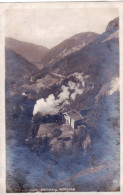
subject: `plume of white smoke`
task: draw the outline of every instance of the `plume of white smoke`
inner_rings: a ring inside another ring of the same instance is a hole
[[[119,90],[119,79],[120,78],[116,77],[112,79],[114,80],[111,81],[110,89],[108,93],[110,94],[108,95],[111,95],[115,92]]]
[[[69,87],[67,87],[63,85],[62,88],[62,92],[58,95],[58,99],[55,99],[54,95],[53,94],[49,95],[47,99],[46,100],[42,98],[38,100],[37,101],[34,107],[33,114],[34,115],[35,115],[39,112],[43,114],[54,114],[58,113],[60,108],[59,105],[59,104],[64,102],[64,104],[68,104],[67,98],[68,100],[69,98],[70,93],[69,91]]]
[[[79,94],[79,95],[83,93],[84,92],[84,88],[80,88],[80,83],[76,83],[78,84],[71,82],[73,81],[69,81],[68,84],[68,85],[71,90],[75,90],[74,91],[71,95],[70,97],[74,100],[75,100],[77,95]]]
[[[73,83],[71,80],[70,82],[69,80],[68,85],[71,90],[75,90],[76,86],[76,83]]]
[[[67,100],[65,100],[62,105],[61,108],[65,106],[66,105],[70,105],[70,102]]]
[[[56,100],[53,94],[49,95],[46,99],[40,98],[42,99],[37,100],[36,104],[34,106],[33,115],[36,115],[38,112],[44,114],[57,114],[61,108],[65,105],[70,105],[69,98],[73,98],[71,99],[75,100],[77,95],[79,94],[79,95],[83,93],[85,85],[83,77],[80,73],[75,73],[74,76],[78,79],[79,83],[75,83],[71,81],[68,82],[68,86],[66,86],[62,85],[61,89],[62,91],[58,96],[58,97]],[[74,90],[73,91],[71,95],[70,90]],[[81,82],[81,86],[80,84]]]
[[[74,76],[76,76],[74,77],[82,83],[82,87],[85,87],[84,76],[84,74],[83,73],[79,73],[77,72],[72,75]]]
[[[84,89],[81,89],[77,88],[76,87],[75,92],[72,93],[71,96],[72,99],[75,100],[77,95],[79,95],[83,93],[84,91]]]
[[[69,91],[69,87],[67,87],[63,85],[62,88],[61,86],[62,91],[58,96],[59,99],[57,101],[60,103],[63,101],[67,99],[69,99],[70,92]]]
[[[52,115],[55,111],[57,113],[58,111],[58,105],[56,101],[55,102],[55,98],[53,94],[51,94],[51,96],[50,94],[46,100],[42,98],[38,100],[37,101],[34,107],[33,114],[34,115],[35,115],[39,112],[43,114],[51,113]],[[55,110],[54,109],[55,107]]]

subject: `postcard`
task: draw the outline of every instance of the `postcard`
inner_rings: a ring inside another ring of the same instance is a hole
[[[114,2],[90,2],[50,2],[48,3],[11,3],[1,4],[1,29],[0,33],[1,45],[1,57],[2,61],[1,68],[1,86],[5,89],[1,96],[1,128],[1,158],[5,165],[1,165],[1,193],[31,193],[38,192],[61,193],[108,192],[121,193],[122,184],[121,179],[121,153],[122,149],[121,136],[121,114],[122,96],[120,88],[120,84],[122,75],[122,68],[120,68],[122,63],[122,33],[123,4]]]

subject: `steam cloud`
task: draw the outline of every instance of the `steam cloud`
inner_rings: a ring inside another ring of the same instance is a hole
[[[77,95],[79,94],[79,95],[83,93],[84,89],[82,88],[80,88],[80,84],[78,82],[77,84],[72,82],[73,81],[69,81],[68,84],[68,85],[71,90],[75,90],[74,91],[70,96],[73,100],[75,100]]]
[[[113,80],[111,82],[110,88],[109,95],[112,95],[114,92],[119,91],[119,79],[120,78],[117,77],[113,78]]]
[[[74,75],[77,79],[79,82],[80,83],[75,83],[71,81],[68,82],[68,86],[62,85],[61,89],[62,91],[58,96],[57,100],[53,94],[50,94],[46,99],[40,98],[42,99],[37,100],[36,104],[34,106],[33,115],[36,115],[38,112],[44,114],[42,115],[49,114],[57,114],[62,107],[71,103],[69,102],[70,98],[73,100],[75,100],[77,95],[80,94],[82,94],[84,91],[85,83],[83,78],[82,75],[75,73]]]

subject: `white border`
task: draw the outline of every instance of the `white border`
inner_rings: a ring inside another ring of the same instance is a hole
[[[76,8],[80,7],[82,8],[86,7],[91,8],[119,8],[120,18],[120,82],[120,94],[121,92],[120,100],[121,106],[120,104],[121,110],[120,108],[121,116],[121,121],[120,125],[122,130],[123,122],[122,118],[123,114],[123,109],[122,111],[123,105],[123,90],[122,92],[123,86],[123,35],[123,3],[121,2],[71,2],[73,3],[67,2],[63,2],[51,3],[45,2],[43,3],[0,3],[0,90],[0,129],[0,180],[0,193],[1,195],[8,194],[6,191],[5,179],[6,175],[5,172],[6,168],[5,147],[5,75],[5,62],[4,58],[5,54],[4,49],[4,31],[5,23],[4,18],[5,20],[5,14],[4,14],[6,9],[24,9],[31,8],[29,9],[38,8],[43,8],[43,6],[58,7],[67,7],[75,7],[75,3],[76,4]],[[98,193],[103,194],[105,194],[104,193],[109,195],[113,193],[114,194],[123,194],[123,188],[122,190],[123,184],[123,177],[122,179],[123,173],[123,155],[122,157],[123,151],[123,135],[121,130],[121,138],[120,136],[121,142],[121,182],[121,191],[119,192],[68,192],[58,192],[42,193],[48,195],[50,194],[55,195],[64,193],[64,195],[71,193],[73,194],[71,195],[80,194],[88,194],[97,195]],[[21,194],[19,193],[8,193],[11,194]],[[36,194],[41,194],[41,192],[36,192]],[[29,195],[30,194],[34,195],[34,193],[28,193]],[[22,194],[28,194],[26,193],[25,193]]]

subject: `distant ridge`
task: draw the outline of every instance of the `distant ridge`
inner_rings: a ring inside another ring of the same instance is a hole
[[[90,43],[94,41],[94,40],[98,38],[99,34],[98,34],[94,32],[83,32],[85,33],[81,32],[83,33],[76,34],[69,38],[65,40],[56,46],[52,48],[47,52],[42,61],[43,66],[45,67],[46,65],[50,65],[54,63],[60,59],[73,53],[76,51],[77,51],[86,46]]]
[[[44,56],[48,51],[49,49],[45,47],[33,44],[33,43],[24,42],[8,37],[6,37],[5,42],[6,48],[10,49],[12,51],[20,55],[30,62],[35,65],[40,69],[41,69],[40,61],[41,61]]]

